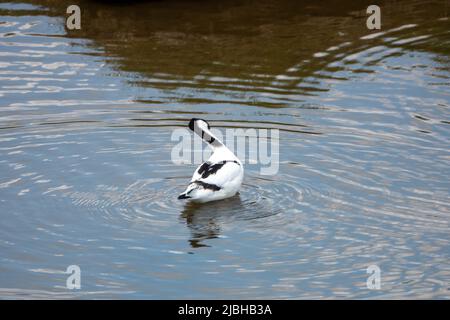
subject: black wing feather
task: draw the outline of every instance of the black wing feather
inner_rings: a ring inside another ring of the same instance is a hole
[[[209,162],[206,162],[202,164],[198,170],[198,174],[201,175],[201,178],[204,179],[208,177],[210,175],[214,174],[228,162],[232,162],[239,163],[236,161],[232,161],[226,160],[228,161],[223,161],[213,164]]]

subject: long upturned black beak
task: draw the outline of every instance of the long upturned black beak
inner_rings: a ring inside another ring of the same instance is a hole
[[[180,194],[178,197],[178,199],[185,199],[192,198],[190,197],[185,194]]]

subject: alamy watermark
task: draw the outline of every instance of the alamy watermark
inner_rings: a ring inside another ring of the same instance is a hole
[[[381,289],[381,270],[379,266],[377,265],[369,265],[366,270],[367,274],[371,274],[370,275],[367,279],[366,284],[367,288],[371,290],[377,290]]]
[[[71,5],[67,7],[66,12],[67,14],[71,14],[67,17],[66,22],[66,26],[68,30],[80,30],[81,28],[81,10],[79,6],[77,5]]]
[[[381,10],[379,6],[375,5],[371,5],[367,7],[366,13],[371,15],[367,18],[366,23],[366,25],[369,30],[375,30],[373,29],[380,30],[381,28]]]
[[[255,129],[253,128],[225,129],[225,137],[220,129],[211,128],[211,132],[220,140],[245,164],[260,164],[260,175],[274,175],[278,173],[279,167],[279,129]],[[171,137],[171,141],[178,142],[173,147],[171,153],[171,160],[175,165],[190,164],[200,164],[208,159],[213,152],[199,136],[193,134],[189,129],[179,128],[173,131]]]
[[[70,274],[66,281],[66,285],[67,289],[72,289],[70,290],[77,289],[81,289],[81,270],[79,266],[77,265],[71,265],[67,267],[66,274]]]

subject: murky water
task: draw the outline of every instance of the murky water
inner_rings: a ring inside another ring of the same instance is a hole
[[[0,3],[0,298],[450,298],[450,151],[450,7],[447,1],[378,1],[382,9],[382,30],[367,31],[364,1],[232,1],[156,1],[109,5],[94,1],[75,1],[82,7],[82,31],[68,31],[64,29],[66,7],[74,1],[38,1]],[[216,128],[279,128],[279,172],[275,175],[261,176],[259,164],[247,164],[243,188],[238,197],[203,205],[190,205],[177,200],[196,165],[175,165],[170,157],[175,142],[170,139],[174,129],[184,127],[193,115],[208,119]],[[65,270],[70,265],[81,266],[81,290],[67,290]],[[366,285],[368,265],[378,265],[381,270],[381,290],[369,290]]]

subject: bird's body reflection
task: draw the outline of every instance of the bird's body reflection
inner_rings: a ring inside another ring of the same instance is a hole
[[[191,232],[191,237],[189,240],[191,247],[196,248],[204,247],[209,245],[202,243],[204,240],[218,238],[221,232],[221,224],[232,219],[238,213],[243,211],[243,204],[239,195],[238,194],[230,198],[220,201],[201,204],[189,202],[185,206],[179,218],[185,220],[187,225]]]

